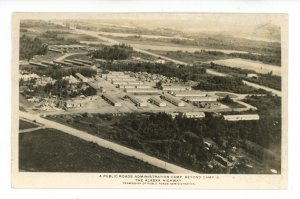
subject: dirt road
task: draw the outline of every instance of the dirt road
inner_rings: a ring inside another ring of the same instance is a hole
[[[257,84],[244,80],[243,79],[243,83],[249,86],[259,89],[261,89],[271,92],[276,95],[280,97],[282,96],[281,91],[276,90],[268,87]]]
[[[40,126],[40,127],[31,128],[27,129],[19,130],[19,133],[25,133],[35,131],[40,129],[44,129],[45,127],[44,126]]]
[[[70,56],[80,54],[88,54],[86,53],[67,53],[57,58],[55,61],[61,61],[65,59]]]

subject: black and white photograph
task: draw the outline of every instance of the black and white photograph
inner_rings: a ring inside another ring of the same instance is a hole
[[[13,154],[13,182],[19,187],[31,187],[30,180],[54,176],[59,185],[60,178],[88,176],[100,183],[90,187],[131,188],[201,188],[204,183],[220,183],[235,178],[242,178],[229,188],[243,186],[249,181],[249,187],[286,187],[287,167],[287,50],[288,18],[286,14],[158,13],[14,13],[13,24],[14,53],[12,70],[13,76],[14,126],[12,130]]]

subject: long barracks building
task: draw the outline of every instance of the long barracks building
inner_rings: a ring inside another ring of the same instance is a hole
[[[112,105],[116,107],[120,107],[121,105],[121,103],[115,98],[107,94],[102,94],[102,98]]]
[[[185,106],[185,103],[182,101],[175,98],[170,95],[166,94],[163,94],[161,97],[165,100],[177,106],[181,107]]]
[[[139,107],[143,107],[147,106],[147,103],[136,97],[132,95],[128,94],[125,96],[132,101],[135,105]]]
[[[166,103],[162,100],[156,97],[151,97],[149,100],[150,102],[160,107],[165,107],[166,105]]]

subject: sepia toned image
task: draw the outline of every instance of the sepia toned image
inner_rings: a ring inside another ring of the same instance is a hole
[[[12,152],[12,183],[14,187],[47,188],[137,188],[240,189],[267,188],[276,189],[285,188],[287,184],[287,100],[288,17],[284,14],[242,14],[158,13],[15,13],[13,17],[13,54],[12,79],[13,85]]]

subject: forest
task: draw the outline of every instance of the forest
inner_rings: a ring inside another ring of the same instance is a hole
[[[59,36],[59,34],[66,34],[66,33],[70,34],[69,32],[65,31],[46,31],[41,35],[41,39],[50,44],[65,45],[80,44],[80,42],[75,39],[71,38],[66,38],[62,36]]]
[[[98,59],[102,59],[111,61],[116,60],[123,60],[127,59],[131,55],[133,51],[132,47],[129,46],[124,44],[119,44],[121,45],[105,46],[101,49],[96,50],[89,53],[92,57]]]
[[[160,63],[143,62],[141,63],[105,63],[107,64],[101,66],[104,70],[117,71],[122,71],[143,72],[147,72],[153,74],[160,74],[169,77],[177,77],[184,81],[188,81],[190,80],[197,81],[201,79],[202,75],[206,73],[205,69],[196,65],[190,66],[191,67],[182,66],[178,66],[178,68],[175,64],[171,63],[162,64]]]
[[[25,35],[22,35],[20,38],[19,57],[20,61],[22,59],[30,60],[34,55],[45,55],[47,52],[47,45],[43,44],[43,42],[38,38],[31,39],[31,38]]]
[[[198,90],[217,91],[226,91],[245,94],[249,93],[262,94],[264,94],[268,92],[261,89],[255,89],[250,87],[246,85],[242,82],[242,78],[238,77],[231,77],[213,76],[203,76],[198,85],[193,88]]]
[[[84,76],[89,77],[91,77],[97,74],[97,71],[88,67],[83,67],[75,66],[68,68],[63,68],[59,66],[49,66],[45,69],[44,67],[34,66],[29,65],[27,66],[23,66],[23,69],[27,70],[28,72],[38,74],[36,75],[42,76],[44,75],[52,78],[58,80],[58,79],[62,79],[62,77],[71,75],[75,76],[76,73],[80,73]]]

